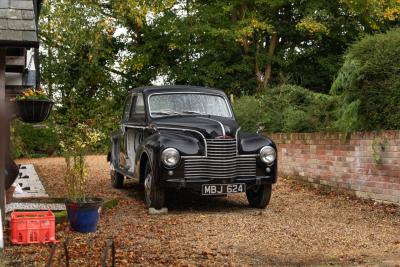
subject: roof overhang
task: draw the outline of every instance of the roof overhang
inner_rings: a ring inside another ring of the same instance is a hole
[[[38,15],[40,10],[41,2],[40,0],[0,0],[0,47],[19,47],[23,48],[38,47],[39,45],[37,33],[37,27]]]

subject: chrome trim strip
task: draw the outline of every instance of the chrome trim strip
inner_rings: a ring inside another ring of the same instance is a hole
[[[219,139],[207,139],[210,143],[211,144],[216,146],[223,145],[236,145],[236,141],[233,137],[231,140],[232,141],[227,141],[227,139],[220,139],[219,141],[215,141]]]
[[[181,156],[182,159],[201,159],[208,158],[206,156]]]
[[[210,167],[206,170],[202,169],[203,165],[205,165],[206,164],[192,165],[187,165],[186,163],[186,166],[190,166],[191,168],[190,172],[191,171],[196,170],[200,170],[205,172],[214,171],[232,171],[232,166],[235,167],[239,167],[242,169],[250,169],[255,168],[253,164],[251,166],[250,164],[246,165],[238,165],[240,166],[235,165],[229,166],[225,166],[224,168],[220,168],[217,166]]]
[[[187,158],[186,163],[191,164],[198,164],[203,163],[216,164],[214,165],[221,164],[227,165],[239,163],[242,164],[247,164],[256,160],[255,156],[251,158],[236,158],[224,160],[212,159],[188,159]],[[218,167],[222,167],[224,166],[220,166]]]
[[[254,166],[254,162],[249,162],[246,164],[235,164],[237,163],[229,164],[230,165],[226,164],[222,169],[219,164],[213,164],[215,165],[206,162],[202,162],[198,164],[195,164],[185,163],[185,166],[189,166],[192,168],[200,168],[205,165],[207,165],[207,169],[210,170],[214,170],[214,169],[218,170],[222,170],[224,169],[229,170],[234,167],[247,168],[253,168]]]
[[[241,127],[239,127],[236,131],[235,135],[236,143],[236,151],[238,157],[239,155],[239,141],[238,134],[241,129]]]
[[[220,158],[220,156],[231,157],[236,157],[236,153],[234,152],[228,152],[224,153],[212,153],[212,157],[216,157]],[[209,157],[211,157],[210,155]]]
[[[128,124],[122,124],[123,127],[138,129],[149,129],[149,127],[147,126],[136,126]]]
[[[152,118],[158,118],[156,117],[151,116],[150,99],[151,96],[156,95],[178,94],[197,94],[210,95],[217,96],[223,98],[225,102],[229,112],[230,117],[225,117],[228,118],[234,118],[233,115],[231,108],[227,99],[223,94],[217,94],[201,92],[167,92],[163,93],[152,93],[147,96],[147,101],[149,112],[149,116]],[[187,114],[192,116],[195,114]]]
[[[220,146],[216,147],[214,146],[210,146],[209,142],[208,144],[208,148],[209,152],[211,151],[215,152],[213,154],[217,153],[218,152],[229,152],[225,150],[231,150],[233,149],[234,151],[228,153],[234,153],[236,156],[236,147],[233,147],[236,145],[230,146],[224,146],[226,147]]]
[[[258,154],[250,154],[248,155],[239,155],[236,157],[241,158],[253,158],[258,156]],[[182,158],[191,159],[197,159],[206,158],[203,156],[182,156]],[[214,161],[223,163],[229,160],[220,159],[222,160],[212,160]],[[235,159],[228,159],[233,161]]]
[[[198,118],[212,121],[217,122],[220,126],[222,130],[222,136],[226,137],[224,136],[226,136],[226,132],[223,124],[220,122],[216,120],[209,118],[200,117]]]
[[[198,175],[209,176],[207,175],[214,176],[212,175],[219,176],[223,176],[242,175],[255,176],[256,174],[256,169],[254,166],[254,169],[238,170],[233,170],[229,172],[204,172],[200,170],[196,171],[185,171],[184,173],[185,177],[190,176]]]
[[[221,179],[226,179],[246,177],[256,177],[256,157],[248,157],[244,158],[235,156],[235,157],[227,159],[225,158],[209,159],[211,158],[203,159],[197,159],[199,160],[191,159],[185,160],[184,165],[184,177],[189,180],[200,178]]]
[[[220,179],[240,179],[240,177],[252,177],[249,179],[256,179],[256,176],[252,176],[243,174],[244,175],[237,175],[236,177],[226,176],[210,177],[208,178],[207,176],[199,175],[189,177],[185,180],[188,182],[193,179],[202,179],[207,178],[211,180]]]
[[[196,130],[189,129],[183,128],[178,128],[162,127],[164,126],[158,127],[157,125],[157,129],[173,130],[182,131],[190,131],[198,134],[202,137],[205,147],[205,155],[203,156],[183,156],[180,158],[190,158],[188,157],[197,158],[206,158],[208,153],[207,152],[207,144],[205,136],[200,132]]]
[[[212,180],[213,179],[206,179],[202,178],[198,179],[198,178],[195,180],[189,180],[181,179],[177,178],[179,179],[170,179],[166,180],[167,182],[182,183],[193,183],[208,182]]]

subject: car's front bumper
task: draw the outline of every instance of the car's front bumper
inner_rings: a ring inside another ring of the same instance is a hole
[[[197,192],[202,192],[202,185],[209,184],[235,184],[242,183],[246,184],[246,190],[254,186],[264,184],[272,184],[276,182],[276,176],[258,176],[256,177],[241,177],[226,179],[192,179],[178,178],[166,179],[163,181],[163,185],[168,188],[181,189],[188,189]]]

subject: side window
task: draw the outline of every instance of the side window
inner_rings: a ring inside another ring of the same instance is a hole
[[[137,95],[135,95],[137,94],[133,95],[132,103],[130,111],[130,116],[129,116],[131,120],[134,118],[135,110],[136,103],[137,99]]]
[[[137,94],[137,99],[135,107],[135,115],[143,115],[145,114],[145,110],[143,94]]]
[[[130,113],[130,121],[138,123],[143,123],[146,121],[145,116],[145,110],[143,94],[139,93],[134,95],[133,102]]]
[[[128,120],[130,115],[130,113],[132,102],[132,95],[130,94],[127,98],[124,105],[124,111],[122,117],[122,121],[124,122]]]

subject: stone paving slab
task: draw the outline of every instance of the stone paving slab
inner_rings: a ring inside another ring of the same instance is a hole
[[[65,204],[61,203],[11,203],[6,205],[6,213],[16,210],[31,211],[45,211],[49,210],[56,211],[62,211],[66,209]]]
[[[33,165],[29,164],[25,165],[21,165],[20,168],[20,173],[15,183],[17,183],[23,188],[29,187],[31,189],[27,190],[23,190],[23,193],[19,194],[18,195],[15,191],[12,197],[17,199],[24,198],[33,198],[48,197],[48,195],[45,191],[45,190]],[[27,178],[22,178],[24,177],[29,177]]]
[[[49,198],[49,197],[45,190],[33,165],[29,164],[25,165],[20,165],[20,172],[18,177],[14,184],[19,184],[22,189],[30,187],[26,189],[21,193],[14,192],[13,196],[14,202],[10,203],[6,205],[6,212],[10,212],[15,210],[28,211],[52,210],[59,211],[65,210],[65,203],[48,203],[36,202],[39,198],[45,199]]]

